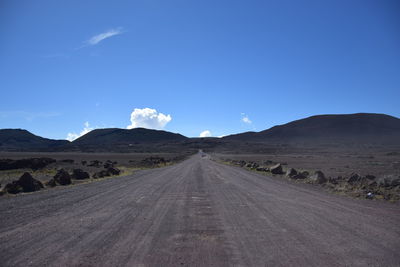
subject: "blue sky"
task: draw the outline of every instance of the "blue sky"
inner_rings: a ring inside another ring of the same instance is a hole
[[[206,129],[216,136],[252,130],[261,130],[307,116],[319,114],[369,112],[384,113],[400,117],[400,2],[380,0],[290,1],[207,1],[175,0],[106,1],[2,0],[0,4],[0,128],[22,128],[44,137],[64,139],[70,134],[77,136],[83,131],[98,127],[125,127],[146,126],[181,133],[187,136],[197,136]],[[137,112],[130,118],[135,108]]]

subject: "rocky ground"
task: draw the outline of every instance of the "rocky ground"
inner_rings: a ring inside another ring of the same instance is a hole
[[[131,174],[138,170],[167,166],[181,161],[188,156],[184,154],[172,153],[162,153],[158,154],[148,153],[86,153],[43,153],[9,152],[2,152],[0,155],[0,194],[3,195],[7,194],[11,195],[36,191],[46,188],[52,188],[58,186],[64,186],[74,184],[85,183],[104,178],[112,177]]]
[[[288,179],[298,183],[305,183],[316,184],[329,191],[354,197],[377,199],[383,199],[391,201],[396,201],[400,200],[400,152],[389,149],[342,150],[325,148],[325,149],[304,151],[285,151],[285,153],[257,154],[213,154],[214,160],[241,167],[264,174],[268,175],[272,174],[283,179]]]

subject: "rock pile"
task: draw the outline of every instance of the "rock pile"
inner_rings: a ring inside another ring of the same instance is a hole
[[[84,171],[81,169],[74,169],[73,171],[72,178],[77,180],[81,180],[88,179],[90,178],[89,173]]]
[[[45,184],[48,186],[53,187],[57,185],[67,185],[71,184],[71,177],[69,173],[63,169],[60,169],[54,177]]]
[[[37,191],[43,188],[43,184],[40,181],[33,178],[30,173],[26,172],[16,181],[14,181],[10,183],[5,186],[4,191],[5,191],[12,194],[17,194],[23,192],[32,192]]]
[[[328,177],[321,171],[316,171],[311,175],[307,170],[300,171],[293,168],[289,168],[285,171],[282,163],[273,163],[276,165],[272,165],[273,161],[264,161],[263,166],[259,166],[256,162],[240,160],[225,160],[233,165],[249,169],[255,170],[259,172],[265,172],[277,175],[285,174],[285,177],[294,180],[301,180],[302,182],[320,185],[330,190],[347,194],[358,197],[364,197],[368,199],[375,199],[382,198],[388,200],[400,200],[400,176],[392,175],[385,175],[378,178],[372,175],[367,175],[363,176],[354,172],[347,177]]]
[[[110,167],[106,169],[98,172],[93,175],[93,178],[97,179],[98,178],[108,177],[111,176],[118,175],[122,172],[117,168],[113,167]]]

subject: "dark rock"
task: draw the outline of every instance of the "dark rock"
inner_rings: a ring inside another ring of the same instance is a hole
[[[18,182],[21,187],[22,187],[24,192],[32,192],[37,191],[43,188],[43,184],[40,181],[33,178],[30,173],[26,172],[19,178]]]
[[[247,168],[256,169],[259,167],[259,164],[255,162],[250,162],[246,164],[246,166]]]
[[[84,160],[80,162],[82,163],[81,164],[85,166],[87,163],[87,162],[88,161]]]
[[[292,177],[296,176],[297,175],[298,175],[297,169],[296,171],[294,168],[292,168],[286,172],[286,176],[291,178]]]
[[[101,178],[105,177],[110,176],[110,174],[107,170],[103,170],[99,172],[98,172],[93,175],[93,178],[98,179],[96,178]]]
[[[263,162],[263,164],[267,165],[271,165],[276,163],[270,160],[267,160]]]
[[[53,178],[51,179],[45,183],[47,185],[45,186],[54,187],[57,185],[55,179]]]
[[[114,167],[114,163],[112,162],[113,161],[107,160],[104,165],[104,169],[105,167],[106,169],[112,167]]]
[[[338,178],[330,177],[328,179],[329,183],[336,185],[338,184],[338,180],[340,180]]]
[[[352,173],[354,174],[351,174],[347,181],[349,184],[354,185],[361,182],[362,181],[362,177],[358,174],[356,173]]]
[[[111,175],[119,175],[121,171],[119,169],[112,167],[111,167],[107,169],[107,172]]]
[[[141,165],[143,165],[147,167],[153,167],[159,165],[164,165],[168,162],[162,157],[157,157],[156,156],[152,157],[146,158],[141,161]]]
[[[55,182],[58,184],[63,185],[67,185],[71,184],[71,177],[68,172],[63,169],[60,169],[54,177]]]
[[[373,175],[366,175],[365,178],[369,180],[374,180],[377,178]]]
[[[94,178],[101,178],[115,175],[119,175],[121,172],[120,170],[114,167],[110,167],[110,168],[101,171],[94,174],[93,177]]]
[[[374,195],[375,196],[372,192],[368,192],[366,196],[366,199],[374,199]]]
[[[65,160],[61,160],[61,162],[66,163],[73,164],[74,162],[74,160],[72,159],[63,159]]]
[[[263,167],[260,167],[256,168],[256,171],[263,172],[267,172],[270,170],[267,168]]]
[[[327,182],[327,179],[322,171],[316,171],[310,178],[310,180],[314,183],[318,184],[322,184]]]
[[[391,175],[384,175],[379,181],[379,185],[385,187],[389,188],[399,186],[400,184],[400,178],[399,176]]]
[[[89,173],[86,172],[81,169],[74,169],[73,171],[72,178],[74,179],[81,180],[88,179],[90,178]]]
[[[5,192],[12,194],[17,194],[23,192],[23,188],[19,185],[18,181],[13,181],[13,182],[6,184],[5,188],[4,189]]]
[[[303,172],[298,172],[298,174],[291,177],[293,179],[306,179],[309,175],[310,174],[306,171],[301,171]]]
[[[282,167],[282,165],[278,163],[278,164],[275,165],[270,168],[270,172],[273,174],[284,174]]]
[[[88,166],[96,167],[100,167],[102,164],[102,162],[98,160],[92,160]]]
[[[35,179],[27,172],[26,172],[16,181],[14,181],[6,185],[4,190],[9,193],[14,194],[20,193],[23,192],[32,192],[37,191],[43,188],[43,184],[39,181]]]
[[[252,163],[254,164],[250,167],[253,169],[257,169],[259,166],[260,165],[256,163]]]

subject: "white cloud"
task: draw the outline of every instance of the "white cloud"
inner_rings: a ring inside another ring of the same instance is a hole
[[[89,122],[86,122],[85,121],[83,130],[78,134],[79,133],[68,133],[66,139],[72,142],[73,141],[78,138],[88,133],[94,129],[95,128],[90,127]]]
[[[204,130],[206,131],[201,132],[199,136],[200,137],[211,137],[212,135],[210,131],[208,130]]]
[[[249,118],[245,113],[241,113],[242,119],[241,117],[241,121],[247,124],[252,124],[252,122]]]
[[[93,45],[95,45],[106,39],[123,33],[122,28],[118,28],[116,29],[111,29],[105,32],[99,34],[92,37],[88,40],[85,43],[86,46]]]
[[[135,108],[133,112],[131,114],[131,125],[126,126],[128,129],[137,128],[139,127],[151,129],[163,129],[172,119],[171,115],[166,115],[162,113],[157,112],[157,110],[149,108],[145,108],[141,109]]]

